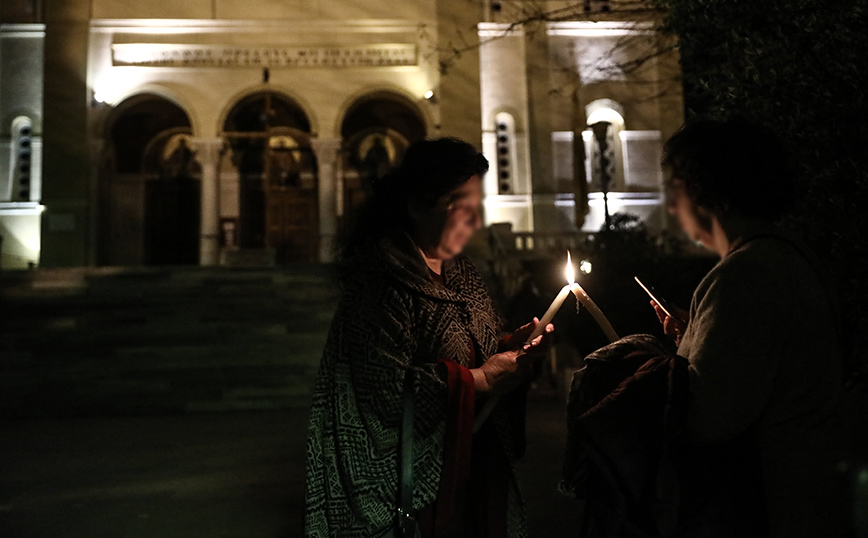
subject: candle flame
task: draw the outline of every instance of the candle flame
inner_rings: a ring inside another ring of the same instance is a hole
[[[567,256],[568,254],[567,261],[565,271],[566,278],[569,284],[575,283],[574,268],[571,261],[571,256],[569,251],[567,251]]]

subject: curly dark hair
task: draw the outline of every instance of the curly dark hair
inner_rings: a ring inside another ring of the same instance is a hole
[[[408,147],[399,165],[372,185],[372,194],[350,217],[339,238],[339,261],[343,265],[373,246],[375,242],[395,230],[414,234],[413,223],[408,208],[412,204],[424,209],[434,207],[441,198],[461,186],[475,175],[483,175],[489,168],[488,161],[472,144],[456,138],[445,137],[418,141]]]
[[[669,139],[664,146],[662,165],[672,179],[684,182],[687,194],[695,204],[706,209],[721,219],[736,215],[749,218],[757,218],[771,222],[777,221],[787,212],[792,201],[794,177],[781,141],[767,128],[742,120],[737,119],[725,121],[700,120],[685,126]]]

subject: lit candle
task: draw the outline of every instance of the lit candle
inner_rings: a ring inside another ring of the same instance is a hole
[[[546,326],[550,323],[570,292],[575,279],[574,272],[569,251],[565,270],[565,274],[568,284],[563,287],[557,295],[552,303],[528,338],[525,343],[530,343],[544,332]]]
[[[529,344],[536,338],[544,333],[546,327],[552,320],[571,291],[574,283],[574,272],[569,251],[565,273],[568,284],[561,289],[537,325],[525,342],[525,344]],[[483,408],[478,414],[474,422],[474,433],[478,430],[485,421],[499,401],[499,396],[493,396],[488,400]]]
[[[571,290],[570,285],[566,284],[560,291],[552,303],[528,338],[525,343],[530,343],[544,332],[546,326],[551,322],[555,315],[562,305]]]
[[[585,291],[578,283],[572,282],[570,286],[577,299],[587,308],[611,343],[619,339],[618,335],[606,317],[599,308]]]

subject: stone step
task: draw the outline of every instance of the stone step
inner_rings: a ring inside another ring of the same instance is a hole
[[[33,369],[15,372],[4,371],[0,383],[0,408],[13,415],[42,414],[74,414],[83,409],[95,411],[103,404],[107,413],[114,413],[121,409],[146,413],[148,405],[161,402],[153,411],[204,409],[203,402],[224,402],[255,398],[258,406],[269,405],[275,409],[304,400],[310,396],[318,368],[318,358],[308,357],[293,365],[276,360],[269,364],[267,360],[209,363],[164,364],[162,368],[152,365],[145,367],[140,364],[108,367],[93,363],[73,368]],[[193,402],[199,403],[187,408]]]
[[[0,289],[0,296],[6,304],[75,304],[81,302],[89,304],[110,304],[132,301],[136,304],[150,304],[166,300],[177,300],[181,298],[193,298],[216,301],[227,300],[239,300],[243,302],[250,302],[256,299],[262,300],[310,302],[331,299],[337,296],[337,289],[328,285],[311,283],[290,286],[275,284],[256,286],[250,286],[241,284],[236,288],[230,285],[218,287],[173,285],[169,286],[138,286],[134,288],[94,286],[75,290],[64,289],[38,290]]]
[[[50,395],[0,396],[0,404],[6,416],[93,416],[225,411],[248,409],[283,409],[309,406],[312,382],[299,382],[294,386],[288,383],[286,388],[262,389],[256,397],[236,395],[235,389],[217,390],[210,386],[198,389],[184,388],[159,382],[154,382],[149,385],[142,383],[128,383],[100,384],[93,387],[69,386],[53,386]]]
[[[109,294],[113,293],[125,296],[141,294],[144,290],[150,293],[201,293],[243,295],[249,292],[266,291],[270,288],[291,290],[311,288],[319,288],[325,291],[336,289],[332,270],[327,266],[317,266],[323,269],[299,268],[265,271],[226,270],[216,272],[203,268],[164,270],[140,270],[132,269],[116,270],[109,274],[99,269],[80,269],[0,272],[0,296],[19,297],[54,297],[74,296],[84,293],[91,295]]]
[[[290,311],[295,310],[316,307],[324,304],[334,306],[338,295],[314,295],[304,296],[305,292],[300,292],[297,297],[283,296],[275,292],[265,296],[246,296],[235,299],[223,297],[187,297],[182,301],[176,296],[139,298],[138,297],[114,298],[110,301],[95,301],[84,298],[62,301],[26,300],[2,300],[3,317],[9,319],[24,316],[30,317],[51,316],[58,312],[95,313],[121,313],[131,311],[151,310],[159,312],[177,312],[178,314],[201,311],[207,312],[218,311],[227,307],[251,309],[256,310],[265,309],[270,313],[286,309]]]
[[[192,344],[151,343],[139,346],[127,344],[121,347],[85,345],[62,347],[47,346],[39,348],[35,347],[14,351],[0,362],[0,371],[25,368],[52,367],[67,364],[74,367],[85,364],[97,363],[100,367],[117,364],[138,364],[148,368],[176,364],[181,365],[193,362],[203,362],[213,364],[254,364],[267,358],[270,362],[295,363],[313,357],[317,358],[325,343],[326,333],[290,333],[272,336],[265,340],[244,340],[232,342],[199,342]]]
[[[208,321],[194,320],[171,321],[163,319],[158,321],[118,320],[114,319],[107,323],[70,317],[56,319],[49,323],[22,323],[10,324],[0,332],[0,349],[13,350],[25,349],[36,350],[99,347],[107,346],[111,348],[150,345],[178,345],[208,342],[215,344],[255,341],[284,342],[288,335],[325,335],[331,322],[331,311],[314,311],[305,316],[299,315],[277,321],[244,319]]]
[[[339,293],[328,267],[311,265],[281,269],[157,268],[56,270],[0,274],[0,412],[16,415],[64,415],[171,412],[275,408],[308,404],[328,330]]]

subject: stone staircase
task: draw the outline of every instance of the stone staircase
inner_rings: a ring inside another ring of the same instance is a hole
[[[229,268],[88,268],[0,273],[0,414],[7,416],[41,416],[195,412],[306,406],[309,401],[328,327],[339,296],[329,266],[310,264],[277,269]]]

